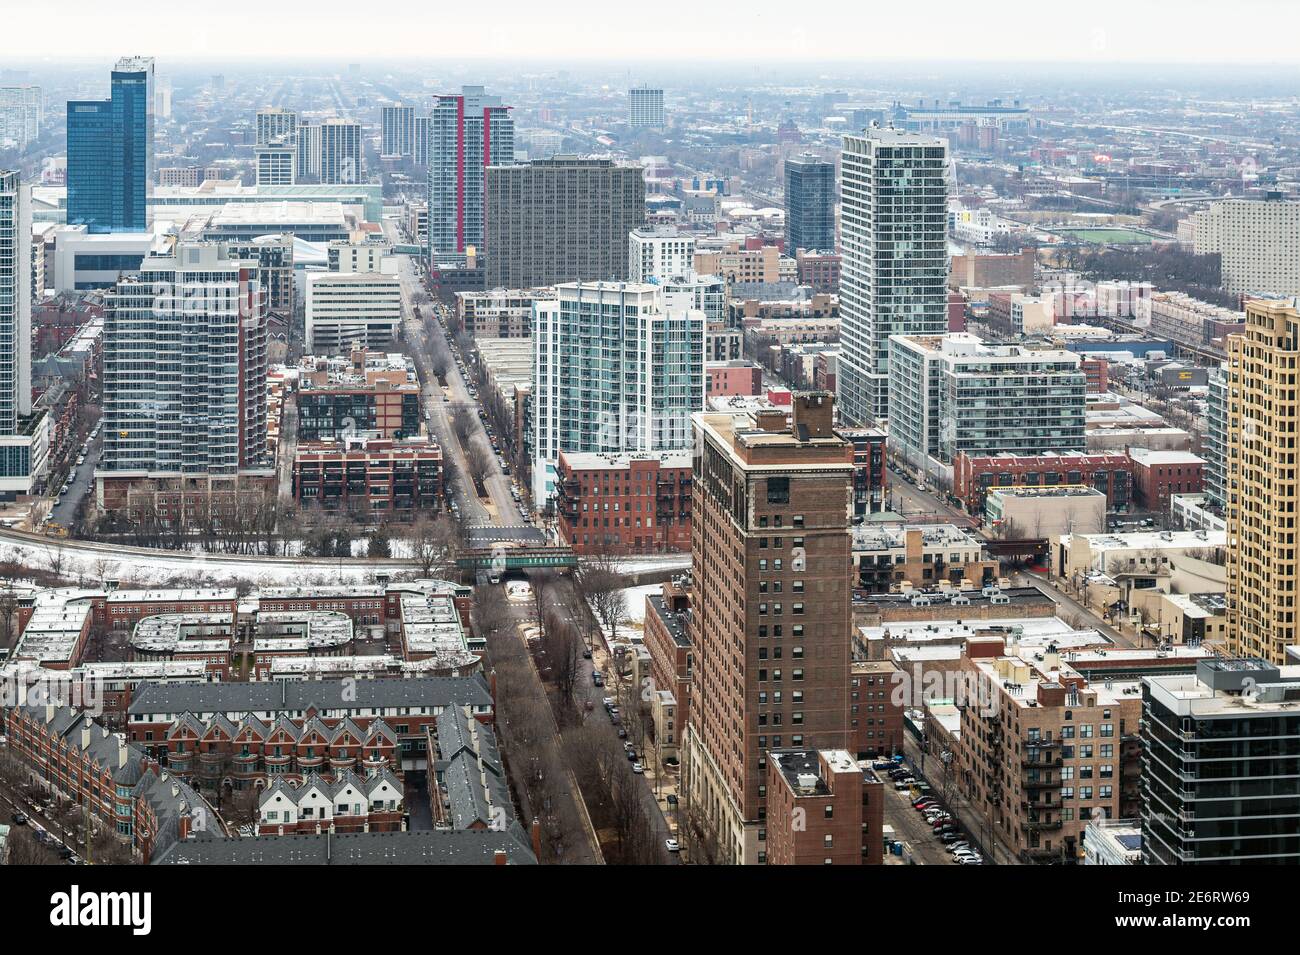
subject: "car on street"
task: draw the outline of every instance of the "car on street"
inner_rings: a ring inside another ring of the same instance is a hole
[[[640,775],[644,773],[644,769],[643,765],[639,762],[633,762],[631,769],[634,774]]]
[[[21,812],[16,812],[11,815],[11,822],[15,825],[25,825],[28,823],[29,819],[27,815]]]
[[[680,846],[677,840],[672,838],[665,840],[665,847],[669,853],[676,853],[680,851]]]

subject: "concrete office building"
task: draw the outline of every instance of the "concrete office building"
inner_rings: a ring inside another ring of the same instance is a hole
[[[463,254],[472,248],[481,251],[484,244],[485,175],[487,167],[514,162],[514,121],[498,97],[487,96],[482,86],[465,86],[461,93],[436,96],[429,118],[427,139],[429,232],[430,256]],[[507,287],[523,287],[518,283],[507,283]]]
[[[692,274],[696,238],[670,227],[635,228],[629,236],[628,280],[634,282],[660,282]]]
[[[643,85],[629,89],[628,94],[629,116],[629,125],[636,128],[651,128],[662,129],[665,125],[664,92],[662,88],[655,88]]]
[[[152,58],[132,57],[119,60],[111,74],[111,98],[101,101],[67,101],[68,164],[67,169],[67,223],[86,225],[91,233],[147,230],[150,219],[146,200],[154,185],[154,62]]]
[[[843,346],[836,389],[842,419],[852,424],[866,424],[889,415],[890,335],[938,335],[947,330],[947,207],[949,160],[947,141],[925,135],[875,127],[860,135],[845,135],[841,166],[841,255],[840,308]]]
[[[385,350],[391,345],[402,318],[401,284],[398,274],[375,271],[354,272],[317,272],[308,275],[306,286],[306,350],[314,354],[345,354],[354,344],[369,349]]]
[[[276,139],[264,144],[257,145],[254,150],[257,186],[283,186],[294,185],[296,181],[297,145],[285,139]]]
[[[412,158],[415,150],[415,107],[399,105],[381,107],[381,157],[389,157]]]
[[[96,474],[99,507],[114,510],[136,482],[182,480],[189,486],[230,478],[267,466],[266,345],[266,296],[255,261],[225,258],[217,243],[179,241],[171,255],[150,256],[108,294],[103,337],[103,452]]]
[[[391,257],[392,248],[386,241],[373,239],[357,242],[342,240],[331,241],[327,247],[327,260],[328,270],[332,272],[391,272],[396,270],[396,263]]]
[[[1212,659],[1198,661],[1195,675],[1153,676],[1143,679],[1141,802],[1142,862],[1147,865],[1275,865],[1300,863],[1300,784],[1295,769],[1300,750],[1300,665],[1277,666],[1260,659]]]
[[[536,372],[533,381],[533,499],[540,505],[554,496],[559,453],[675,450],[691,446],[690,416],[705,406],[704,356],[706,321],[702,312],[668,303],[654,285],[619,283],[570,283],[557,286],[555,299],[535,301],[533,334]]]
[[[17,170],[0,170],[0,501],[31,492],[33,479],[38,476],[40,437],[44,414],[33,420],[31,369],[31,247],[32,243],[30,187],[23,185]]]
[[[836,196],[834,164],[809,153],[787,159],[785,165],[786,254],[801,250],[831,253],[835,252],[835,216]]]
[[[985,497],[984,523],[990,532],[1004,538],[1050,538],[1065,534],[1102,534],[1106,529],[1107,496],[1100,490],[1082,485],[1051,485],[1053,486],[989,488]]]
[[[767,862],[769,837],[763,821],[769,792],[768,751],[792,746],[811,750],[857,748],[849,730],[850,684],[851,582],[845,570],[850,558],[849,515],[853,480],[853,447],[833,431],[833,397],[827,393],[795,396],[790,423],[783,410],[762,410],[749,414],[702,413],[695,416],[696,445],[691,553],[694,596],[689,624],[694,655],[689,723],[682,743],[683,833],[696,861],[753,864]]]
[[[622,281],[629,275],[629,233],[645,224],[645,185],[641,168],[607,159],[558,156],[512,166],[490,166],[487,171],[486,287],[525,288],[574,281]]]
[[[529,338],[532,334],[534,302],[555,297],[552,289],[513,290],[495,289],[482,292],[460,292],[456,294],[456,310],[458,323],[462,329],[476,339],[507,338]]]
[[[1299,643],[1296,613],[1300,580],[1294,555],[1294,528],[1280,516],[1294,512],[1300,504],[1300,480],[1295,461],[1295,435],[1300,426],[1300,396],[1297,391],[1297,368],[1300,364],[1300,314],[1294,301],[1247,301],[1245,334],[1228,337],[1226,479],[1228,635],[1228,652],[1236,656],[1261,658],[1277,665],[1284,661],[1284,648]]]
[[[361,182],[364,177],[364,164],[360,123],[335,118],[324,121],[320,126],[320,146],[319,181],[324,184],[352,184]]]
[[[1036,350],[1017,345],[989,344],[968,332],[934,336],[896,335],[890,339],[890,447],[911,467],[948,487],[952,481],[951,467],[959,451],[970,455],[1004,453],[1035,455],[1051,451],[1082,451],[1085,447],[1086,379],[1077,353],[1061,350]],[[843,354],[840,361],[841,380],[844,372]]]
[[[1209,208],[1194,213],[1194,251],[1198,254],[1219,254],[1221,263],[1221,283],[1224,290],[1232,293],[1294,295],[1300,292],[1300,201],[1284,199],[1277,193],[1263,199],[1226,199],[1212,203]]]

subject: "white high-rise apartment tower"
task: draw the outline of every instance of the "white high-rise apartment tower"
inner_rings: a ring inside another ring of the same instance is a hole
[[[841,214],[842,272],[840,290],[841,338],[842,347],[837,382],[837,402],[842,418],[850,424],[864,425],[888,416],[889,338],[895,334],[941,335],[947,329],[947,202],[949,175],[948,143],[945,139],[887,128],[870,128],[862,134],[845,135],[842,155]]]
[[[145,258],[138,272],[124,276],[107,297],[103,341],[103,400],[104,450],[96,475],[101,485],[105,478],[151,478],[178,475],[199,477],[232,476],[267,463],[266,370],[267,301],[257,261],[226,258],[219,244],[181,240],[170,255]]]
[[[633,282],[663,282],[669,279],[689,276],[693,271],[693,260],[696,242],[694,237],[670,227],[636,229],[630,233],[629,240],[628,279]]]
[[[534,458],[532,475],[535,501],[546,502],[553,492],[559,452],[663,451],[691,447],[691,415],[703,409],[705,397],[704,362],[706,318],[703,312],[664,297],[659,288],[647,283],[569,283],[556,286],[556,299],[534,301],[535,378],[533,396]]]
[[[30,187],[21,185],[19,171],[0,169],[0,499],[29,491],[31,476],[39,468],[40,438],[35,436],[34,423],[28,419],[32,412],[31,389],[31,299],[32,272]]]

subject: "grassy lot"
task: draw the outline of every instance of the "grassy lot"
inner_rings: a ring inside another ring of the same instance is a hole
[[[1056,234],[1086,242],[1101,244],[1148,244],[1153,241],[1151,236],[1134,230],[1119,228],[1115,229],[1107,228],[1077,228],[1069,229],[1055,230]]]

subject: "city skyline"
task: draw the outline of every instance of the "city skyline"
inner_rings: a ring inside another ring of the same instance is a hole
[[[1061,917],[1084,933],[1175,912],[1173,927],[1251,924],[1236,874],[1202,897],[1150,899],[1186,864],[1300,864],[1300,587],[1295,534],[1300,475],[1300,53],[1276,39],[1300,30],[1300,3],[895,4],[621,9],[595,0],[440,9],[400,0],[366,11],[331,0],[243,17],[195,4],[37,7],[29,2],[4,17],[22,55],[0,63],[0,805],[0,872],[5,865],[440,865],[869,867],[887,890],[946,873],[976,915],[1006,906],[1008,880],[1070,889],[1073,866],[1132,865],[1072,897]],[[157,877],[159,919],[190,915],[188,882]]]

